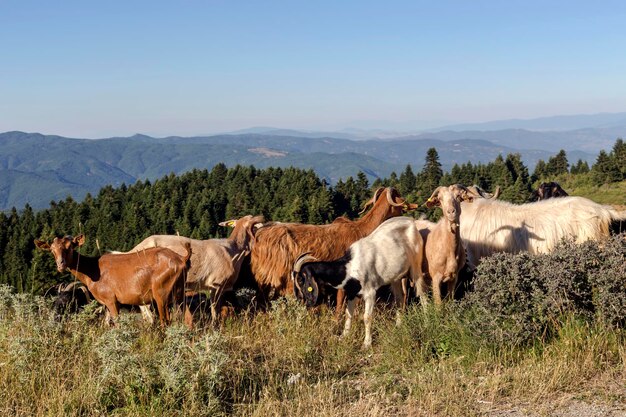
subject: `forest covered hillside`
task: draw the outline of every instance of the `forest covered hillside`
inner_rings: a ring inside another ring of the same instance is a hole
[[[487,190],[502,187],[502,199],[517,203],[530,201],[535,186],[542,180],[559,180],[571,194],[584,196],[590,193],[603,196],[601,203],[626,205],[625,185],[626,177],[626,145],[619,139],[609,153],[601,152],[592,167],[582,160],[570,164],[564,150],[546,161],[541,160],[532,173],[517,154],[500,155],[487,164],[455,164],[450,171],[444,172],[436,147],[428,149],[421,171],[415,171],[408,165],[384,178],[370,182],[363,172],[331,185],[310,169],[242,166],[228,167],[220,162],[210,170],[193,170],[181,175],[170,174],[153,181],[138,181],[129,185],[107,186],[79,201],[70,197],[52,202],[47,209],[35,210],[30,204],[0,214],[0,283],[7,283],[22,291],[40,292],[48,283],[60,280],[52,259],[35,250],[33,240],[68,234],[85,233],[88,238],[84,251],[93,254],[106,250],[128,250],[150,234],[178,234],[200,239],[224,235],[225,231],[217,225],[224,220],[250,214],[263,214],[267,220],[300,222],[316,224],[330,223],[338,216],[358,217],[362,204],[370,198],[374,189],[383,186],[393,186],[411,202],[422,204],[437,186],[455,183],[476,184]],[[422,208],[413,215],[434,214]]]
[[[184,138],[180,137],[157,138],[141,135],[126,138],[76,139],[33,133],[7,132],[0,134],[0,211],[29,204],[33,208],[44,208],[53,200],[65,199],[68,195],[79,201],[88,193],[96,194],[101,187],[109,185],[131,184],[138,180],[155,180],[171,173],[180,174],[196,169],[210,169],[220,162],[229,167],[240,165],[253,165],[258,168],[279,167],[295,167],[314,170],[319,177],[332,184],[361,172],[365,173],[370,182],[387,177],[393,172],[398,172],[408,164],[417,169],[421,169],[427,149],[437,147],[442,168],[450,170],[455,164],[472,163],[487,163],[500,155],[519,152],[523,161],[532,169],[539,159],[546,159],[555,152],[536,149],[518,149],[521,145],[515,147],[481,139],[479,134],[438,138],[439,133],[431,136],[407,137],[390,140],[373,140],[357,141],[327,137],[313,138],[267,134],[242,134]],[[595,154],[572,151],[569,158],[593,162]],[[528,141],[515,139],[516,143],[528,145]],[[498,138],[491,132],[486,132],[493,140]]]

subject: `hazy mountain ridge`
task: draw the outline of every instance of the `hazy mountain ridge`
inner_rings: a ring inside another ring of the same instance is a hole
[[[515,129],[520,129],[536,131],[558,131],[587,129],[626,128],[626,112],[618,113],[605,113],[573,115],[561,115],[528,119],[516,119],[500,120],[478,123],[467,123],[444,126],[433,130],[453,130],[457,131],[468,130],[482,130],[480,131]]]
[[[285,129],[270,127],[256,127],[226,133],[231,135],[252,134],[316,138],[328,137],[355,140],[374,140],[378,139],[393,140],[400,138],[435,138],[443,140],[474,139],[484,139],[503,145],[519,148],[518,140],[531,141],[532,145],[525,142],[524,148],[535,148],[556,151],[563,149],[569,151],[577,149],[596,153],[611,146],[616,138],[626,136],[626,112],[620,113],[607,113],[553,116],[530,119],[518,119],[500,120],[478,123],[449,124],[431,128],[407,128],[406,123],[402,123],[397,129],[374,129],[348,128],[337,131],[324,131]]]
[[[499,155],[518,151],[531,170],[539,159],[546,159],[554,153],[538,149],[522,150],[495,142],[502,139],[494,133],[492,142],[482,139],[466,138],[463,132],[452,132],[453,140],[443,140],[448,132],[399,138],[391,140],[351,140],[329,137],[317,138],[254,134],[154,138],[144,135],[98,139],[75,139],[37,133],[7,132],[0,135],[0,209],[4,210],[13,206],[22,207],[26,202],[37,208],[46,207],[51,200],[63,198],[69,194],[80,200],[87,192],[96,193],[102,186],[110,184],[117,186],[147,179],[153,180],[173,172],[178,174],[195,168],[208,170],[221,161],[228,166],[240,165],[254,165],[260,168],[272,166],[293,166],[314,170],[323,178],[332,183],[362,171],[372,180],[377,177],[387,177],[392,171],[401,172],[408,163],[417,171],[422,167],[427,149],[433,147],[437,149],[444,170],[448,170],[456,163],[492,161]],[[595,154],[580,152],[567,152],[571,162],[579,158],[593,162]],[[525,145],[529,141],[517,141]]]

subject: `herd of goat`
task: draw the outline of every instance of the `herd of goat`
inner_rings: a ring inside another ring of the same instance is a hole
[[[81,255],[77,250],[85,241],[84,235],[57,237],[51,243],[35,240],[36,246],[53,254],[59,272],[69,271],[84,287],[73,284],[60,289],[57,302],[70,292],[88,301],[94,299],[104,305],[112,318],[116,319],[121,305],[139,306],[147,319],[152,320],[150,304],[156,304],[161,324],[169,323],[169,306],[173,304],[184,307],[185,323],[192,325],[191,294],[209,294],[212,322],[218,322],[225,295],[232,292],[241,275],[243,262],[248,262],[251,275],[258,289],[258,298],[265,302],[281,296],[294,295],[311,307],[323,302],[334,304],[338,319],[347,300],[344,336],[350,329],[357,297],[364,299],[365,346],[371,346],[371,322],[377,291],[384,286],[390,286],[398,312],[406,304],[408,288],[413,287],[422,304],[426,305],[431,287],[435,304],[454,296],[460,269],[473,270],[483,258],[497,252],[548,253],[565,237],[579,242],[608,238],[612,227],[626,220],[626,213],[581,197],[569,197],[557,183],[543,183],[535,194],[538,201],[519,205],[498,200],[499,188],[493,195],[475,186],[468,187],[458,184],[437,188],[425,204],[429,208],[439,207],[443,214],[437,223],[401,215],[419,206],[408,202],[393,188],[379,188],[364,206],[363,216],[354,221],[341,216],[330,224],[316,225],[265,221],[264,217],[249,215],[219,224],[233,228],[229,238],[201,240],[169,235],[155,235],[148,237],[128,252],[112,252],[96,257]]]

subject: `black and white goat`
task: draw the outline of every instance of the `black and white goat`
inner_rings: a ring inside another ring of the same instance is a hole
[[[385,285],[391,285],[396,305],[404,303],[404,296],[401,279],[407,276],[415,283],[422,278],[423,239],[415,225],[415,220],[407,217],[396,217],[385,221],[369,235],[353,243],[342,258],[333,261],[319,262],[308,254],[301,254],[295,262],[292,274],[296,296],[304,299],[308,306],[315,305],[319,292],[318,283],[344,290],[348,301],[343,336],[349,333],[354,312],[356,297],[361,296],[366,304],[363,317],[365,325],[365,337],[363,347],[371,347],[371,324],[377,289]]]

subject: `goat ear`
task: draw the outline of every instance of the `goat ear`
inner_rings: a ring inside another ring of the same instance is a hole
[[[50,251],[50,247],[49,243],[44,241],[38,240],[34,240],[35,245],[38,249],[46,251]]]
[[[431,208],[439,206],[441,206],[440,200],[438,198],[434,197],[431,196],[426,202],[425,204],[427,208]]]
[[[234,228],[236,224],[237,220],[235,219],[231,219],[233,220],[229,220],[221,222],[217,225],[224,227],[229,227]]]
[[[85,243],[85,238],[84,234],[81,234],[73,238],[72,243],[80,247],[81,246]]]

